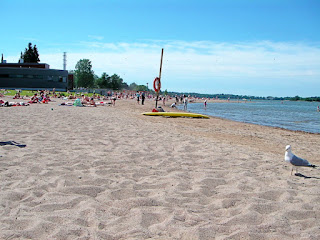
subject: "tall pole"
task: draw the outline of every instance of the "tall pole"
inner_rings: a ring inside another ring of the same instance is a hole
[[[160,65],[159,80],[160,85],[161,83],[161,76],[162,66],[163,54],[163,50],[164,50],[162,47],[161,58]],[[156,110],[157,108],[158,98],[160,90],[157,92],[156,101]]]
[[[160,68],[159,77],[161,83],[161,73],[162,67],[163,53],[164,49],[162,48],[161,57]]]

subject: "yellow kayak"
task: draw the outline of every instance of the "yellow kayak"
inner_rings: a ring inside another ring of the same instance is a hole
[[[193,113],[181,112],[144,112],[143,115],[152,116],[159,116],[176,117],[182,117],[199,118],[206,118],[208,119],[209,117],[205,115]]]

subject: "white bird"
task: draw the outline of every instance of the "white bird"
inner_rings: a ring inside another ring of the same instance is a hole
[[[292,174],[293,168],[296,167],[296,174],[297,172],[297,167],[309,167],[316,168],[317,166],[310,163],[306,160],[298,157],[292,153],[290,144],[289,146],[288,144],[286,147],[285,157],[285,161],[293,165],[292,167],[291,176]]]

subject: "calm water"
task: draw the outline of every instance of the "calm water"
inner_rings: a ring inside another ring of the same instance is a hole
[[[320,112],[317,112],[317,107],[320,103],[318,102],[298,102],[284,101],[283,103],[280,101],[257,101],[249,102],[245,102],[235,103],[232,102],[228,103],[208,103],[206,110],[203,103],[196,103],[188,104],[188,111],[198,113],[224,118],[237,121],[256,124],[283,128],[293,130],[297,130],[315,133],[320,133]],[[183,109],[183,105],[179,105],[179,109]]]

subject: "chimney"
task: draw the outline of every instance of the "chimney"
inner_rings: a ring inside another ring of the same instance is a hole
[[[64,52],[63,57],[63,70],[66,70],[66,52]]]

